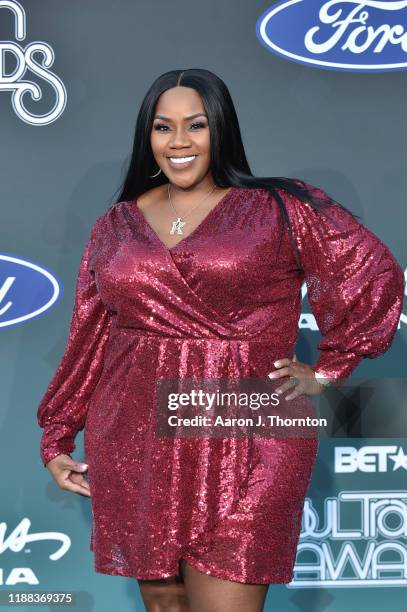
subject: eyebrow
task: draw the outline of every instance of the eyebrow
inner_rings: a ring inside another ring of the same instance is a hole
[[[207,117],[206,114],[200,112],[183,118],[185,119],[183,120],[188,120],[201,116]],[[170,118],[163,115],[155,115],[153,119],[162,119],[170,122],[172,121]]]

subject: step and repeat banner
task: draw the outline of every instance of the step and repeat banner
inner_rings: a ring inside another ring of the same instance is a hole
[[[65,349],[80,257],[93,223],[115,200],[129,157],[137,112],[144,94],[155,78],[167,70],[200,67],[218,73],[230,89],[237,110],[249,162],[255,175],[297,177],[319,186],[352,211],[389,246],[402,268],[406,269],[406,185],[407,1],[295,0],[284,2],[232,0],[169,3],[162,0],[58,0],[0,0],[0,100],[1,210],[0,279],[1,423],[0,609],[34,609],[26,594],[32,591],[76,593],[70,609],[99,612],[144,610],[135,579],[95,573],[89,544],[92,519],[89,499],[60,489],[39,460],[40,431],[36,418],[37,406]],[[391,349],[379,359],[362,361],[354,374],[362,381],[374,381],[377,397],[371,412],[358,408],[341,407],[334,428],[320,440],[319,452],[305,502],[301,534],[292,583],[270,586],[265,609],[315,612],[404,611],[407,580],[407,434],[405,369],[407,312],[403,311]],[[311,364],[321,337],[303,287],[297,359]],[[84,460],[82,432],[73,457]],[[38,609],[56,609],[46,601]],[[14,592],[14,602],[2,596]]]

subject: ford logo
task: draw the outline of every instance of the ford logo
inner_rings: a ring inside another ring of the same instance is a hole
[[[405,29],[407,18],[407,0],[367,0],[360,2],[353,0],[290,0],[277,3],[261,15],[256,25],[256,34],[260,41],[272,52],[292,61],[324,69],[344,71],[369,72],[381,72],[407,69],[407,33]]]
[[[60,286],[56,278],[47,270],[32,262],[8,254],[0,253],[0,327],[4,327],[18,324],[39,316],[55,304],[61,294]]]

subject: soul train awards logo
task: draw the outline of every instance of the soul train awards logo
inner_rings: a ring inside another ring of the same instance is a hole
[[[28,44],[25,48],[16,42],[10,40],[0,42],[0,90],[12,92],[11,100],[13,108],[18,117],[27,123],[34,125],[46,125],[55,121],[63,112],[66,105],[67,94],[63,82],[49,68],[53,65],[55,57],[53,49],[45,42],[35,41]],[[24,94],[29,94],[32,100],[37,101],[41,100],[43,94],[40,86],[25,76],[29,70],[49,84],[53,88],[55,95],[55,103],[52,109],[43,115],[34,114],[24,106]],[[26,37],[26,17],[24,9],[17,0],[0,0],[0,9],[8,8],[14,16],[14,34],[17,41],[24,41]],[[17,63],[13,72],[6,73],[6,59],[7,55]],[[36,58],[37,54],[42,58],[39,62]]]
[[[0,523],[0,555],[2,555],[2,566],[7,562],[5,558],[7,553],[19,553],[24,552],[26,558],[31,552],[33,543],[47,541],[55,541],[60,543],[59,547],[49,555],[49,559],[53,561],[57,561],[66,554],[71,545],[71,539],[65,533],[59,532],[44,532],[30,533],[31,521],[27,518],[23,518],[13,531],[7,535],[7,525],[4,521]],[[10,568],[6,570],[4,567],[0,567],[0,585],[8,585],[25,584],[36,585],[40,582],[31,567],[15,567],[10,562]]]
[[[288,587],[330,587],[398,587],[407,585],[407,491],[399,490],[371,490],[367,491],[341,491],[338,496],[326,498],[322,522],[311,500],[306,498],[304,508],[303,523],[292,580]]]
[[[275,4],[261,15],[256,25],[256,33],[259,40],[268,50],[289,60],[323,69],[362,72],[378,72],[404,70],[407,68],[407,32],[405,28],[407,17],[407,0],[329,0],[325,2],[320,0],[285,0]]]

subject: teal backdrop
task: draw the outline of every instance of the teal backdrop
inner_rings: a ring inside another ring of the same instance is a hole
[[[0,395],[1,459],[2,470],[0,520],[0,594],[9,591],[73,591],[76,595],[75,610],[100,612],[144,610],[136,580],[95,573],[89,545],[91,521],[90,499],[60,490],[39,459],[40,432],[35,410],[65,349],[80,257],[93,222],[113,203],[128,159],[139,103],[157,75],[174,68],[201,67],[214,71],[228,84],[237,109],[247,153],[254,175],[299,177],[321,187],[354,212],[390,247],[402,267],[406,269],[406,161],[407,125],[405,120],[406,76],[404,71],[366,73],[319,69],[269,52],[256,36],[256,23],[272,1],[209,0],[199,3],[157,0],[58,0],[26,0],[22,2],[0,2],[0,43],[4,51],[0,65],[0,198],[1,202],[0,245]],[[358,438],[323,438],[308,492],[293,584],[270,586],[266,611],[355,612],[363,608],[373,612],[404,612],[406,608],[407,564],[407,455],[405,396],[395,392],[382,402],[386,422],[397,423],[394,438],[362,428]],[[364,360],[354,375],[377,380],[405,379],[407,313],[402,315],[392,348],[377,360]],[[59,281],[61,292],[55,303],[37,316],[23,318],[37,306],[39,288],[31,284],[30,277],[11,273],[10,258],[21,259],[49,271]],[[301,361],[312,362],[319,337],[305,295],[297,355]],[[7,304],[7,286],[18,286],[19,304]],[[83,459],[83,434],[78,435],[75,458]]]

